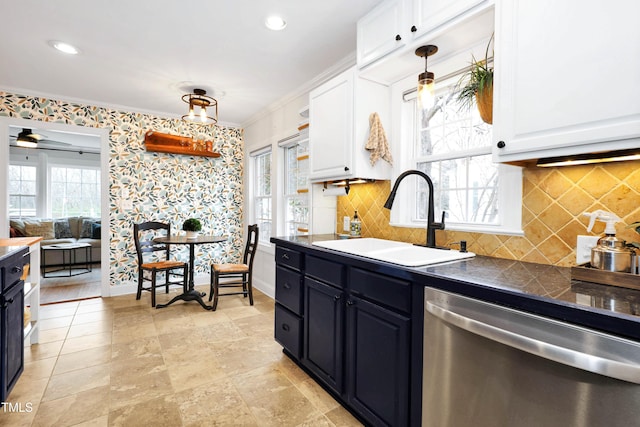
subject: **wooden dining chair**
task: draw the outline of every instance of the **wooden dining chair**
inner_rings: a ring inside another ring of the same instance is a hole
[[[212,264],[211,268],[210,285],[209,302],[213,299],[212,310],[216,310],[219,296],[242,295],[249,298],[250,305],[253,305],[252,284],[252,269],[255,255],[258,243],[259,229],[257,224],[248,226],[248,234],[245,248],[243,254],[242,263],[238,264],[227,263],[225,264]],[[228,288],[231,287],[241,287],[242,291],[219,293],[220,288]],[[229,279],[221,283],[219,279]]]
[[[152,221],[138,224],[134,224],[134,238],[138,261],[138,286],[136,300],[140,299],[143,290],[151,292],[152,307],[156,307],[156,295],[155,288],[160,287],[165,287],[165,292],[169,293],[169,286],[181,285],[185,293],[187,291],[188,263],[170,259],[170,244],[153,242],[153,238],[170,235],[171,231],[170,224]],[[158,273],[163,276],[165,280],[158,280]],[[151,282],[148,287],[143,286],[145,281]]]

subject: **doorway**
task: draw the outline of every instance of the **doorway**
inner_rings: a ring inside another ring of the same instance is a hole
[[[110,296],[109,275],[109,206],[108,201],[109,175],[108,171],[109,133],[108,129],[103,129],[16,118],[0,117],[0,176],[5,177],[4,182],[8,182],[11,153],[10,145],[15,145],[16,135],[26,129],[38,135],[45,136],[39,149],[31,149],[33,156],[40,149],[48,154],[41,157],[79,156],[98,155],[100,198],[100,223],[106,225],[99,231],[101,243],[99,251],[100,261],[89,278],[87,274],[87,282],[93,282],[93,293],[98,292],[100,297]],[[9,192],[8,185],[0,186],[0,200],[4,200],[6,208],[0,215],[0,237],[9,237]],[[45,206],[48,213],[52,212],[51,201],[40,200],[38,205]],[[78,298],[82,298],[89,290],[78,290]],[[72,298],[68,292],[60,294],[60,298]],[[74,282],[82,280],[82,276],[73,276]],[[39,154],[37,162],[41,163]]]

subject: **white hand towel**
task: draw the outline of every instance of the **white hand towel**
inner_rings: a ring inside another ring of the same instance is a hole
[[[371,165],[374,166],[378,159],[381,158],[392,165],[393,163],[392,155],[388,143],[387,138],[378,113],[374,112],[369,116],[370,126],[370,135],[364,149],[371,151],[370,160]]]

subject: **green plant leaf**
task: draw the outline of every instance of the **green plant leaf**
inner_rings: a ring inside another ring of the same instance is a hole
[[[203,228],[202,227],[200,220],[196,218],[191,218],[184,221],[182,229],[185,231],[199,231]]]
[[[469,71],[462,75],[457,84],[458,94],[457,99],[461,107],[468,109],[472,107],[478,94],[482,95],[487,90],[493,91],[493,68],[488,66],[488,56],[489,48],[493,40],[493,33],[485,51],[485,59],[478,61],[472,54],[472,59]]]

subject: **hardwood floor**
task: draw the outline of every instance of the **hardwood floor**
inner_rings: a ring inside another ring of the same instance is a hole
[[[67,301],[72,301],[90,298],[100,297],[101,293],[101,270],[99,264],[93,264],[92,272],[69,277],[51,278],[41,278],[40,300],[42,305]]]

